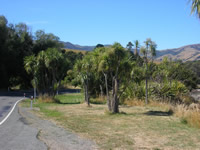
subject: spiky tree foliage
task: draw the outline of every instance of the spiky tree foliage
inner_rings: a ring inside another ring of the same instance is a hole
[[[145,92],[146,90],[145,95],[146,95],[145,98],[145,103],[148,104],[148,83],[149,73],[148,75],[149,68],[148,66],[149,58],[153,61],[154,56],[156,56],[156,46],[155,42],[154,42],[149,38],[148,37],[144,43],[145,43],[145,46],[141,47],[140,51],[143,56],[144,61],[145,65],[145,77],[146,75],[145,80],[146,89]]]
[[[89,88],[90,83],[89,82],[91,81],[93,74],[92,67],[92,63],[93,63],[91,58],[91,54],[89,52],[87,55],[86,54],[82,60],[78,60],[75,65],[74,67],[74,71],[76,75],[76,79],[80,80],[83,88],[84,88],[85,100],[85,101],[89,107],[90,103],[90,92],[89,90],[90,86]]]
[[[25,58],[24,62],[24,66],[27,72],[27,73],[31,74],[33,78],[36,82],[37,88],[41,95],[42,94],[47,94],[51,96],[54,96],[57,89],[58,89],[60,81],[64,78],[68,69],[68,60],[64,57],[62,53],[60,52],[55,48],[50,48],[46,50],[48,51],[42,51],[35,57],[34,55],[28,56]]]
[[[199,19],[200,19],[200,0],[189,0],[192,2],[191,9],[191,14],[196,14]]]
[[[112,47],[106,48],[97,49],[96,51],[98,51],[99,55],[98,71],[104,75],[105,79],[105,83],[107,99],[108,110],[114,113],[118,113],[119,111],[119,100],[126,88],[128,83],[131,80],[127,80],[127,78],[130,78],[130,70],[131,68],[129,60],[129,54],[119,43],[115,43]],[[110,84],[111,89],[110,87],[109,89],[109,81],[111,81]]]
[[[131,51],[133,46],[135,46],[131,43],[133,42],[128,42],[127,47],[128,50]]]
[[[135,45],[134,53],[137,57],[138,54],[139,46],[139,41],[137,39],[134,43]]]

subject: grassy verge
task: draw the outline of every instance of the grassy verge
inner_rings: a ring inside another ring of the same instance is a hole
[[[59,95],[55,96],[56,100],[57,98],[61,104],[79,104],[84,102],[84,97],[82,93],[69,93],[71,94],[67,94]]]
[[[51,103],[36,103],[33,107],[38,107],[40,111],[36,111],[36,113],[40,113],[45,117],[52,120],[57,122],[60,125],[72,131],[77,133],[81,136],[94,140],[100,147],[102,149],[198,149],[200,146],[200,130],[196,128],[192,128],[185,124],[178,118],[169,113],[168,114],[169,108],[165,106],[159,105],[155,107],[151,105],[146,107],[142,106],[126,107],[124,106],[119,109],[125,113],[114,115],[107,113],[105,113],[107,108],[106,105],[92,105],[92,107],[88,107],[84,104],[79,104],[75,105],[69,104],[67,105]],[[71,97],[68,95],[65,97]],[[24,103],[29,103],[25,101]]]

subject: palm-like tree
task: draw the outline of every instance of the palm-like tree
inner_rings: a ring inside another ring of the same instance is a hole
[[[156,56],[156,52],[157,44],[155,42],[151,41],[150,44],[150,54],[152,62],[153,62],[154,57]]]
[[[145,98],[145,103],[148,104],[148,57],[150,57],[153,63],[153,59],[155,55],[156,57],[156,48],[157,46],[155,42],[154,42],[149,38],[147,38],[145,42],[144,41],[145,45],[144,47],[141,47],[140,51],[143,56],[144,61],[145,65],[145,71],[146,69],[145,73],[146,71],[145,75],[146,73],[145,77],[146,75],[145,80],[146,87]]]
[[[131,43],[133,42],[128,42],[127,47],[128,50],[131,51],[133,46],[135,46]]]
[[[135,48],[134,53],[137,57],[138,54],[139,42],[137,39],[134,43],[135,44]]]
[[[24,65],[25,69],[27,72],[27,73],[32,74],[34,74],[34,70],[36,69],[34,69],[36,65],[36,59],[34,55],[29,56],[25,57],[24,61]]]
[[[92,75],[91,76],[93,69],[92,71],[93,67],[92,69],[92,62],[93,64],[91,57],[92,57],[90,53],[86,54],[82,60],[78,60],[76,63],[74,67],[74,71],[77,75],[77,79],[81,80],[84,90],[85,97],[85,101],[89,107],[90,104],[90,98],[89,87],[90,89],[89,85],[89,81]]]
[[[192,2],[191,10],[191,14],[195,13],[198,17],[199,19],[200,17],[200,0],[191,0]]]
[[[25,57],[24,62],[24,67],[28,74],[32,74],[33,76],[33,78],[34,82],[33,80],[34,94],[34,101],[36,97],[36,90],[37,82],[36,84],[37,78],[37,74],[36,76],[37,72],[37,64],[36,57],[33,55]]]
[[[52,77],[52,81],[51,86],[52,87],[50,93],[51,94],[54,96],[55,94],[56,89],[57,91],[58,85],[58,78],[59,70],[58,70],[60,65],[62,65],[63,56],[62,53],[61,53],[55,48],[48,48],[45,53],[45,65]]]

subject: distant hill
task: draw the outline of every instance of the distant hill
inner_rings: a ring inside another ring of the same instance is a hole
[[[67,49],[79,50],[88,51],[92,51],[95,47],[97,45],[93,46],[81,46],[77,44],[73,44],[69,42],[61,42],[64,44],[64,48]],[[109,45],[103,45],[106,46],[111,46]]]
[[[96,47],[94,46],[81,46],[77,44],[73,44],[69,42],[61,42],[64,44],[64,48],[69,49],[82,50],[86,51],[90,51],[94,49]]]
[[[191,61],[200,60],[200,44],[192,44],[194,45],[189,45],[178,48],[172,49],[163,50],[157,51],[157,55],[156,60],[160,61],[164,59],[163,58],[167,56],[167,57],[172,59],[173,60],[181,60],[185,62],[186,61]]]
[[[164,57],[167,57],[172,59],[173,60],[191,61],[200,60],[200,44],[192,44],[194,45],[189,45],[178,48],[163,50],[161,50],[157,51],[156,61],[162,61]],[[64,48],[67,49],[79,50],[84,51],[90,51],[94,49],[96,47],[94,46],[81,46],[77,44],[73,44],[69,42],[61,42],[64,44]],[[103,45],[106,46],[111,46],[109,45]]]

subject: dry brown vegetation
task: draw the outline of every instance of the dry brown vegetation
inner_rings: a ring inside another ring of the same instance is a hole
[[[200,104],[198,104],[192,103],[192,104],[188,106],[189,105],[179,105],[174,108],[175,114],[177,117],[178,115],[179,119],[180,117],[182,122],[187,124],[191,126],[191,127],[195,127],[200,128]]]
[[[84,54],[88,51],[81,50],[71,49],[65,49],[66,52],[71,51],[76,52],[74,53],[79,53],[79,52],[83,54]]]
[[[95,141],[99,145],[100,149],[173,149],[199,149],[200,145],[200,130],[196,128],[193,128],[184,123],[178,114],[182,114],[182,111],[185,111],[185,106],[183,110],[180,105],[175,111],[175,115],[172,115],[171,111],[171,106],[166,104],[162,103],[151,102],[147,107],[141,101],[136,104],[137,106],[121,106],[120,108],[121,114],[113,114],[107,113],[107,105],[91,105],[91,107],[88,107],[84,104],[65,105],[55,104],[48,103],[48,104],[43,103],[39,103],[34,106],[36,107],[40,107],[36,113],[43,114],[43,117],[50,119],[54,121],[59,125],[80,135],[80,136],[88,138]],[[191,105],[192,109],[196,112],[196,107]]]

